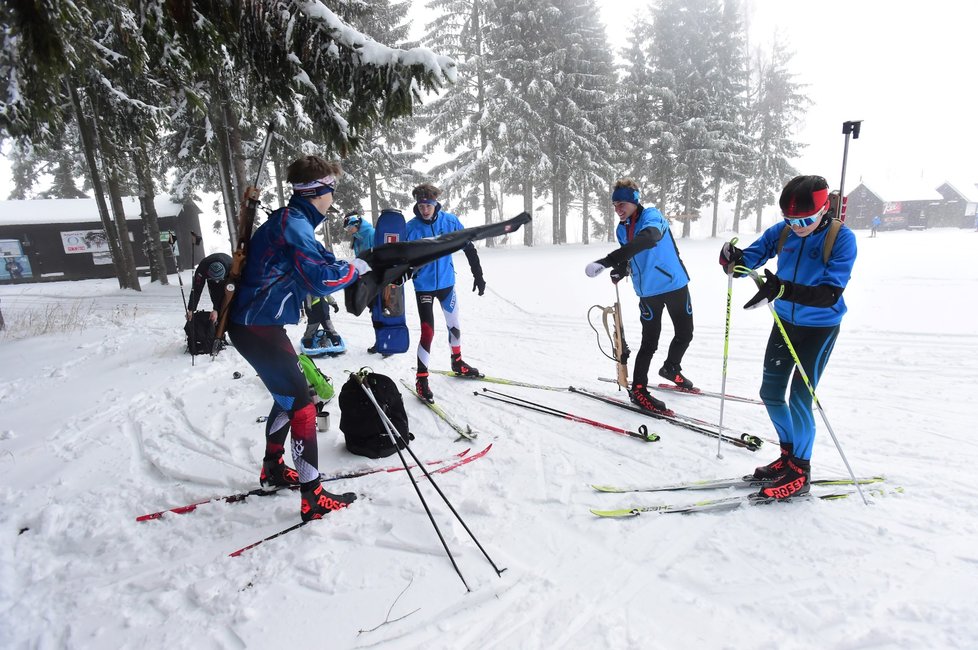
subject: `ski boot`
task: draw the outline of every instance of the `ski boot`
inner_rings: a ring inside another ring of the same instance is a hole
[[[693,390],[694,384],[681,374],[681,368],[679,364],[670,363],[667,360],[659,371],[660,376],[672,382],[679,388],[689,390]]]
[[[745,476],[745,480],[756,481],[773,482],[785,473],[785,462],[792,454],[794,446],[790,443],[781,443],[781,456],[777,459],[766,465],[757,467],[752,475]]]
[[[780,500],[808,494],[810,490],[810,461],[803,460],[789,455],[784,461],[785,468],[781,476],[777,478],[773,484],[762,488],[757,496],[763,498],[771,498]]]
[[[333,511],[347,507],[357,499],[357,495],[353,493],[345,493],[341,495],[334,494],[324,490],[318,478],[307,483],[303,483],[301,489],[301,518],[303,522],[319,519]]]
[[[418,396],[425,401],[432,404],[434,403],[433,393],[430,389],[428,382],[428,373],[423,374],[419,373],[416,377],[415,389]]]
[[[260,476],[260,484],[262,488],[283,487],[299,486],[299,476],[296,470],[286,465],[282,456],[269,459],[264,459]]]
[[[461,377],[480,377],[481,375],[477,368],[471,367],[462,360],[460,352],[459,354],[452,355],[451,364],[452,371],[457,375]]]
[[[632,388],[629,392],[630,401],[644,410],[656,413],[664,413],[668,411],[666,405],[660,400],[651,395],[644,384],[634,384]]]

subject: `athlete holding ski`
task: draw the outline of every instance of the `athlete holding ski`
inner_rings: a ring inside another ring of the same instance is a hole
[[[823,373],[834,346],[846,308],[842,294],[849,280],[857,252],[855,237],[851,231],[832,218],[827,181],[819,176],[797,176],[785,185],[779,200],[785,222],[770,227],[744,251],[727,242],[721,249],[719,261],[727,273],[742,276],[734,267],[760,268],[772,257],[777,257],[777,274],[764,270],[765,282],[758,292],[744,307],[750,309],[772,303],[785,329],[784,336],[775,322],[766,347],[760,395],[779,437],[782,455],[776,460],[755,470],[753,478],[771,483],[760,490],[759,496],[782,499],[807,493],[810,489],[810,461],[815,433],[811,394],[800,374],[794,371],[795,363],[786,339],[790,341],[814,390]]]
[[[442,308],[449,334],[449,342],[451,349],[451,368],[457,375],[469,377],[480,375],[479,371],[463,361],[461,355],[461,339],[458,304],[455,289],[455,270],[450,253],[423,266],[415,272],[413,279],[421,325],[421,334],[417,352],[416,393],[426,401],[433,402],[434,398],[428,382],[428,367],[431,345],[434,335],[434,299],[438,300]],[[406,224],[406,242],[432,237],[464,229],[456,215],[443,211],[438,199],[441,193],[440,189],[428,183],[416,186],[412,193],[416,203],[414,210],[415,217]],[[486,287],[479,258],[474,245],[470,240],[463,249],[474,277],[473,289],[482,297]]]
[[[658,374],[682,388],[692,389],[694,385],[681,372],[682,359],[693,337],[693,320],[690,296],[688,289],[689,276],[682,262],[668,222],[657,208],[641,205],[639,187],[632,179],[624,178],[616,181],[611,199],[620,222],[615,232],[621,247],[603,258],[587,265],[585,271],[588,277],[595,277],[611,266],[611,280],[616,283],[629,274],[633,277],[633,287],[640,300],[642,332],[641,347],[636,355],[629,397],[633,403],[648,411],[666,411],[665,403],[649,394],[647,387],[649,366],[658,346],[663,315],[667,310],[673,323],[674,333],[666,359]]]
[[[353,493],[338,495],[325,491],[320,484],[316,430],[316,409],[310,397],[308,383],[283,325],[298,323],[300,306],[307,293],[323,296],[342,289],[371,269],[364,260],[356,259],[349,263],[338,260],[317,241],[314,230],[322,221],[333,200],[333,193],[340,166],[314,155],[298,158],[287,169],[287,179],[294,191],[287,206],[277,210],[255,231],[231,310],[228,332],[237,351],[252,365],[274,400],[266,425],[266,444],[260,480],[262,487],[301,485],[301,515],[303,522],[320,518],[331,511],[345,507],[357,498]],[[297,469],[286,467],[283,458],[285,441],[291,430],[292,456]]]

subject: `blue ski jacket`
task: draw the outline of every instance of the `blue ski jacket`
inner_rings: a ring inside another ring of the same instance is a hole
[[[828,285],[844,289],[849,281],[857,252],[855,236],[849,228],[844,226],[839,230],[827,264],[823,260],[823,247],[829,228],[823,228],[803,237],[796,236],[793,231],[789,233],[779,254],[777,249],[780,236],[785,227],[784,223],[778,223],[765,230],[759,238],[743,251],[743,265],[753,269],[761,268],[770,258],[777,257],[777,276],[792,283],[814,287]],[[835,304],[829,307],[819,307],[795,303],[785,299],[775,300],[775,309],[780,318],[796,325],[814,327],[834,326],[839,324],[847,310],[844,297],[840,295]]]
[[[462,224],[454,214],[442,211],[440,203],[436,208],[433,219],[429,221],[424,220],[415,208],[415,217],[406,223],[405,240],[410,241],[436,236],[464,229]],[[414,278],[414,287],[416,291],[434,291],[455,285],[455,270],[450,253],[419,268],[416,272]]]
[[[353,247],[354,255],[358,256],[363,252],[367,251],[373,248],[374,244],[375,232],[374,226],[362,218],[359,228],[353,236]]]
[[[325,218],[310,202],[300,196],[293,196],[286,207],[274,211],[266,222],[257,228],[250,241],[248,255],[243,273],[238,285],[230,315],[231,322],[243,325],[274,325],[295,324],[299,322],[300,306],[308,293],[323,296],[339,290],[356,280],[359,273],[346,261],[338,260],[318,242],[313,229]]]
[[[689,276],[680,258],[678,248],[672,235],[668,222],[657,208],[648,206],[617,226],[616,233],[618,242],[623,246],[632,241],[639,232],[648,228],[656,229],[661,237],[656,245],[636,253],[629,261],[633,287],[639,298],[659,295],[682,288],[689,283]]]

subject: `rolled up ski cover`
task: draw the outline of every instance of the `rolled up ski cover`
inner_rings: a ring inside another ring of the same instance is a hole
[[[370,265],[372,270],[344,289],[344,301],[347,312],[359,316],[376,296],[381,288],[434,260],[461,250],[470,242],[515,232],[523,225],[530,222],[532,218],[528,212],[522,212],[517,216],[502,222],[467,228],[435,237],[381,245],[363,253],[359,256]]]

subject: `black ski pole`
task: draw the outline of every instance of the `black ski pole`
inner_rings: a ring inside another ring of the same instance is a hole
[[[401,445],[406,449],[453,514],[499,576],[507,569],[499,569],[441,489],[423,463],[399,433],[394,425],[380,406],[372,392],[366,384],[366,377],[360,374],[354,373],[358,378],[358,382],[377,411],[393,443],[402,463],[444,548],[449,557],[452,564],[467,590],[471,592],[434,519],[431,511],[419,488],[409,468],[401,450]]]
[[[423,462],[407,444],[405,440],[404,447],[438,493],[450,510],[479,549],[497,574],[497,576],[501,576],[502,572],[508,570],[505,568],[499,569],[498,567],[478,540],[444,493],[437,484]],[[382,419],[385,419],[389,434],[392,429],[399,438],[401,436],[385,413],[381,411]],[[373,401],[376,407],[377,405],[375,398]]]
[[[846,173],[849,142],[850,134],[854,140],[859,138],[862,119],[861,120],[847,121],[843,123],[843,132],[845,139],[841,178],[839,188],[839,213],[837,216],[840,221],[845,221],[845,198],[844,189]]]

